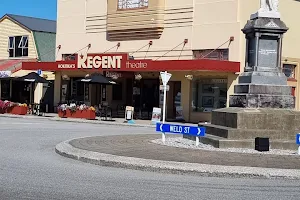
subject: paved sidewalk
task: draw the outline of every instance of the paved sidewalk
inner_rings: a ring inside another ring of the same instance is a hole
[[[66,122],[85,123],[97,124],[114,125],[130,126],[145,127],[149,127],[154,128],[155,126],[156,125],[152,124],[150,120],[134,120],[134,124],[130,124],[126,122],[125,122],[124,118],[114,118],[113,121],[103,121],[98,117],[97,116],[96,120],[91,120],[72,118],[59,118],[57,114],[53,113],[48,113],[44,116],[26,115],[20,115],[4,114],[0,114],[0,117],[20,118],[26,118],[33,119],[37,118],[40,119],[44,119],[58,121]],[[197,126],[197,124],[185,123],[175,123],[171,122],[169,123],[176,124],[181,124]]]
[[[281,177],[287,178],[300,179],[300,157],[296,155],[287,156],[279,155],[268,155],[252,154],[234,153],[188,149],[184,149],[160,145],[152,143],[151,140],[160,138],[159,134],[155,135],[139,135],[117,136],[93,137],[75,139],[61,143],[56,146],[56,152],[64,156],[90,163],[101,165],[155,171],[167,171],[173,173],[189,173],[213,176],[248,177],[278,178]],[[167,137],[174,137],[170,135]]]

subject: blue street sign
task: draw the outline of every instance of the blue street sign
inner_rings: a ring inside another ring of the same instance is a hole
[[[37,69],[37,74],[40,75],[42,74],[42,70],[40,68],[38,71]]]
[[[300,145],[300,134],[297,134],[296,137],[296,144]]]
[[[158,132],[171,133],[180,134],[196,136],[202,137],[205,136],[206,130],[206,128],[204,127],[186,126],[179,125],[173,124],[165,124],[157,123],[156,126],[156,131]]]

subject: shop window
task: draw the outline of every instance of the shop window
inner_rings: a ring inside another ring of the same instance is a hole
[[[227,49],[216,49],[218,50],[210,49],[204,49],[202,50],[195,50],[193,51],[193,55],[194,59],[201,59],[218,60],[229,60],[229,50]]]
[[[143,8],[148,7],[148,0],[118,0],[118,9],[126,9]]]
[[[112,98],[113,100],[118,101],[122,100],[122,90],[123,92],[122,88],[122,84],[120,83],[113,85],[112,88],[113,97]]]
[[[8,45],[9,57],[13,58],[14,57],[27,57],[28,55],[28,36],[15,36],[13,37],[9,37],[8,41]]]
[[[85,96],[85,91],[86,91],[84,86],[85,86],[84,82],[76,81],[82,78],[71,78],[71,99],[74,100],[79,101],[83,101]],[[87,85],[88,85],[87,83],[86,86]]]
[[[222,108],[226,107],[227,97],[227,79],[196,79],[193,83],[192,94],[193,98],[192,103],[192,107],[193,111],[198,112],[210,112],[215,109]]]
[[[282,69],[284,74],[285,74],[287,78],[289,78],[294,79],[295,77],[295,69],[296,65],[290,64],[283,64],[283,69]]]
[[[71,60],[76,60],[76,58],[77,54],[63,54],[62,57],[63,62],[64,61]]]

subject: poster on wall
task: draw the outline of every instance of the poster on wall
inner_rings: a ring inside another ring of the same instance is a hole
[[[176,106],[176,120],[184,120],[183,114],[183,110],[182,106]]]
[[[67,84],[62,84],[61,89],[61,100],[62,102],[66,101],[67,91]]]
[[[154,124],[156,124],[156,123],[161,121],[161,108],[154,107],[153,109],[151,122]]]

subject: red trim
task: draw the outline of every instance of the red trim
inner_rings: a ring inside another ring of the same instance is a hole
[[[240,63],[238,62],[225,61],[211,60],[202,59],[198,60],[165,60],[161,61],[145,60],[128,60],[128,54],[88,54],[87,56],[101,56],[122,56],[121,65],[117,67],[113,68],[105,68],[98,67],[97,70],[93,64],[89,68],[86,61],[82,68],[78,68],[77,60],[73,61],[67,61],[45,62],[25,62],[21,65],[23,70],[36,70],[40,69],[46,71],[80,71],[78,70],[87,71],[129,71],[134,72],[143,71],[147,72],[154,71],[204,71],[229,72],[240,72]],[[87,65],[86,69],[84,65]]]
[[[288,81],[295,82],[297,82],[297,79],[293,78],[288,78]]]
[[[292,96],[294,96],[295,98],[296,87],[292,87]]]
[[[21,62],[23,61],[21,60],[3,60],[0,64],[0,69],[1,71],[5,71],[12,66],[13,66],[20,63]]]
[[[36,64],[35,59],[8,59],[6,60],[0,60],[0,71],[11,71],[11,73],[13,73],[18,71],[22,69],[22,64],[26,62],[35,62]]]

